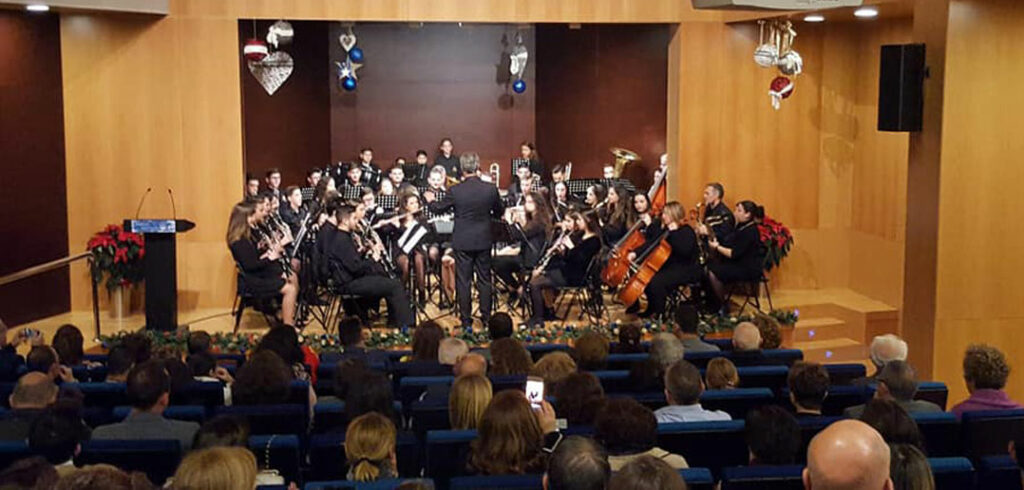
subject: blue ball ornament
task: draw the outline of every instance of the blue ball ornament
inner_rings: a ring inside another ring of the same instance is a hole
[[[517,79],[512,86],[514,92],[518,94],[523,94],[526,90],[526,82],[521,79]]]
[[[349,57],[352,62],[359,63],[363,62],[364,58],[364,53],[361,48],[357,47],[353,47],[349,52]]]
[[[341,87],[345,90],[350,92],[355,90],[357,88],[357,84],[356,80],[351,77],[344,77],[341,82]]]

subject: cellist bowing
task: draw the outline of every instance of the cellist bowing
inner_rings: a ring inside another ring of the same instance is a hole
[[[666,204],[661,214],[661,219],[665,232],[664,239],[671,249],[669,256],[644,289],[647,300],[647,309],[639,315],[643,317],[650,317],[664,312],[666,300],[670,292],[683,285],[700,282],[703,273],[698,263],[698,251],[696,235],[692,227],[687,226],[685,208],[678,202],[674,201]],[[661,242],[661,236],[655,241],[648,241],[634,252],[629,253],[629,261],[635,261],[638,256],[642,257]]]

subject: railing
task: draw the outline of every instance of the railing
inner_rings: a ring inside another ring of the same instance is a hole
[[[47,272],[67,266],[74,262],[81,260],[89,260],[92,255],[88,252],[82,252],[82,253],[66,257],[31,267],[0,277],[0,286],[11,283]],[[95,281],[90,281],[92,284],[92,291],[93,317],[95,333],[95,338],[100,337],[100,321],[98,295],[97,285]]]

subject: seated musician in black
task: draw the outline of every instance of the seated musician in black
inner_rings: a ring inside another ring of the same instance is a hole
[[[696,231],[703,239],[708,240],[713,236],[722,239],[732,234],[736,224],[733,214],[723,201],[724,195],[724,188],[720,183],[712,182],[705,187],[703,194],[703,199],[705,207],[703,222],[697,227]]]
[[[544,290],[562,287],[577,287],[584,284],[589,265],[594,257],[600,252],[602,245],[596,213],[590,210],[581,212],[569,212],[573,223],[573,229],[563,233],[560,239],[552,245],[554,250],[548,252],[554,254],[545,267],[543,263],[535,269],[530,283],[531,291],[532,317],[529,323],[534,326],[543,326],[546,309],[544,298]]]
[[[679,203],[674,201],[666,204],[662,212],[660,219],[664,231],[652,240],[648,238],[637,252],[631,252],[628,258],[632,261],[650,252],[661,242],[662,236],[671,248],[671,252],[667,260],[652,278],[645,289],[647,300],[647,309],[639,315],[646,318],[663,313],[667,297],[672,291],[681,286],[700,282],[703,273],[698,263],[698,249],[694,229],[685,224],[685,208]]]
[[[763,273],[764,251],[757,225],[764,217],[764,208],[752,201],[746,200],[738,203],[733,212],[737,226],[734,232],[720,241],[713,237],[709,242],[709,249],[719,255],[720,259],[709,264],[709,280],[716,295],[721,302],[725,297],[725,285],[737,282],[759,281]]]
[[[366,259],[358,249],[353,233],[361,217],[356,208],[347,204],[340,206],[336,214],[338,232],[334,237],[329,253],[329,258],[337,286],[340,292],[362,296],[374,301],[384,298],[387,302],[388,311],[391,323],[401,328],[407,328],[415,325],[406,292],[398,280],[387,277],[375,261],[380,259],[381,250],[375,249],[370,252],[374,260]]]
[[[453,142],[450,138],[446,137],[441,140],[438,148],[439,152],[435,158],[434,165],[443,167],[447,176],[461,181],[461,173],[459,157],[454,152]]]
[[[297,235],[301,226],[305,211],[302,199],[302,192],[300,188],[296,186],[290,186],[285,189],[284,195],[286,199],[284,205],[279,208],[279,214],[282,220],[289,228],[293,236]]]
[[[546,201],[540,192],[531,192],[525,196],[522,211],[510,208],[506,210],[506,219],[515,229],[512,236],[519,242],[519,255],[500,255],[495,257],[492,262],[492,267],[495,273],[511,288],[510,295],[510,302],[514,302],[518,298],[521,285],[520,279],[517,274],[523,270],[532,270],[543,254],[545,244],[549,237],[553,220],[552,213]]]
[[[621,239],[632,226],[636,219],[633,206],[633,198],[631,193],[624,187],[620,185],[614,185],[608,189],[606,210],[607,216],[603,223],[602,232],[605,243],[614,243]]]
[[[633,196],[633,208],[641,228],[644,239],[644,244],[656,244],[663,232],[662,221],[659,216],[652,216],[651,204],[649,196],[645,193],[639,192]],[[625,310],[627,314],[634,314],[638,312],[640,307],[640,303],[636,302]],[[629,259],[634,261],[636,255],[643,255],[643,253],[638,253]]]
[[[359,157],[360,161],[361,176],[360,181],[363,186],[376,190],[378,189],[382,176],[382,172],[379,166],[373,162],[373,149],[368,147],[361,148]]]
[[[544,166],[533,142],[523,141],[520,145],[520,158],[528,162],[529,167],[533,175],[542,176],[544,172]]]
[[[533,190],[534,184],[534,174],[528,165],[520,165],[515,171],[515,182],[509,186],[508,193],[514,205],[522,205],[522,202],[526,195]]]
[[[347,165],[346,180],[342,183],[342,188],[359,188],[363,186],[362,180],[363,172],[361,164],[356,162],[352,162]]]
[[[244,202],[234,205],[229,219],[226,240],[233,257],[241,271],[247,292],[258,297],[282,294],[281,316],[282,322],[289,325],[294,325],[298,287],[296,275],[286,273],[280,260],[284,253],[283,247],[276,245],[266,237],[261,238],[255,230],[256,224],[263,218],[261,214],[267,213],[263,203]]]
[[[419,305],[424,306],[427,298],[426,289],[426,265],[427,244],[436,242],[434,227],[423,215],[419,196],[414,193],[408,193],[401,196],[398,205],[398,214],[392,217],[381,220],[374,226],[378,227],[382,236],[387,236],[393,247],[393,254],[397,268],[401,273],[403,284],[409,284],[410,272],[414,272],[415,286],[417,294],[416,300]]]

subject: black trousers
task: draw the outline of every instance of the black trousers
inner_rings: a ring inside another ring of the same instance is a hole
[[[531,326],[543,325],[544,319],[545,304],[544,297],[544,290],[549,289],[554,289],[569,286],[561,270],[557,268],[553,268],[538,276],[532,278],[530,282],[531,289],[530,290],[532,309],[532,316],[530,322]]]
[[[462,326],[472,326],[472,306],[471,302],[472,296],[470,286],[475,271],[476,277],[476,288],[479,296],[481,321],[485,324],[489,321],[492,304],[491,269],[491,248],[475,251],[453,250],[456,263],[456,292]]]
[[[368,297],[375,302],[382,298],[386,300],[390,319],[399,327],[413,327],[415,322],[407,294],[400,281],[384,276],[370,275],[355,279],[343,285],[342,292]]]
[[[674,267],[661,269],[653,276],[645,289],[648,303],[647,312],[653,314],[660,314],[664,312],[667,298],[669,294],[683,285],[697,283],[701,280],[701,269],[697,266],[689,266],[687,267]]]
[[[517,275],[523,268],[523,262],[518,255],[514,256],[498,256],[493,258],[492,266],[494,274],[501,278],[510,288],[518,288],[520,285]]]

